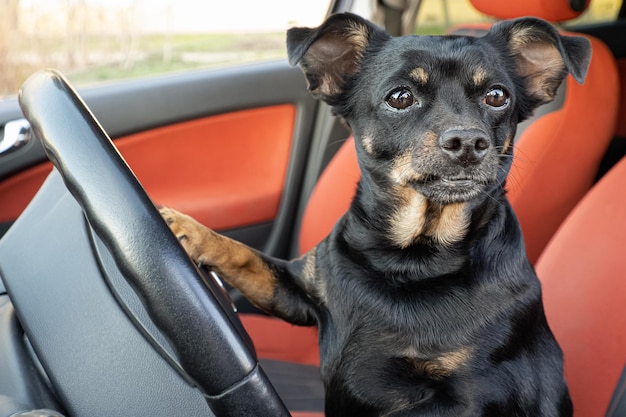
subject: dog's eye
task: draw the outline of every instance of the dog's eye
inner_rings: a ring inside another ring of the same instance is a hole
[[[394,90],[389,94],[385,100],[387,104],[391,107],[395,109],[402,110],[408,108],[416,102],[415,98],[411,91],[408,88],[402,87]]]
[[[483,103],[491,107],[498,109],[502,109],[508,105],[510,100],[508,93],[504,89],[496,87],[491,89],[486,95],[483,99]]]

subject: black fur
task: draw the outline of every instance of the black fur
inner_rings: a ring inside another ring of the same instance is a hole
[[[336,114],[344,119],[354,134],[361,175],[355,200],[327,238],[305,256],[289,262],[271,258],[224,239],[187,219],[168,212],[168,221],[195,260],[210,265],[261,308],[292,323],[318,326],[327,416],[432,416],[571,417],[572,407],[564,377],[562,353],[549,328],[543,310],[540,284],[526,256],[520,226],[505,196],[505,183],[512,159],[516,124],[530,116],[537,106],[553,99],[558,86],[569,72],[582,83],[590,60],[590,44],[582,38],[564,37],[545,21],[529,18],[499,23],[483,38],[410,36],[394,38],[356,15],[334,15],[318,28],[293,28],[288,33],[289,61],[301,66],[313,95],[331,104]]]
[[[519,224],[505,196],[504,185],[512,159],[513,144],[509,144],[518,123],[531,115],[536,106],[550,100],[568,72],[582,83],[590,60],[590,46],[586,39],[560,36],[549,23],[529,18],[499,23],[484,38],[458,37],[392,37],[363,19],[349,14],[334,16],[317,30],[291,29],[287,37],[291,64],[300,63],[315,94],[332,105],[335,112],[349,124],[355,137],[362,176],[353,205],[315,252],[316,278],[322,281],[320,295],[307,293],[306,298],[313,300],[310,313],[319,325],[323,377],[327,391],[326,416],[572,416],[572,407],[563,375],[561,351],[550,331],[543,312],[540,285],[526,257]],[[412,169],[425,174],[407,184],[427,199],[425,217],[434,216],[449,204],[462,204],[468,216],[462,237],[446,243],[418,233],[412,241],[400,245],[390,234],[390,221],[402,199],[389,176],[391,168],[408,149],[418,149],[425,136],[435,134],[441,147],[441,134],[451,128],[459,130],[475,129],[489,141],[491,155],[479,163],[446,159],[437,145],[423,148],[427,155],[411,154]],[[332,60],[308,54],[310,48],[327,37],[326,25],[332,26],[332,42],[319,49],[355,60],[339,79]],[[415,98],[415,105],[397,111],[384,102],[391,92],[404,86]],[[484,105],[483,98],[495,86],[510,96],[506,107],[498,110]],[[452,352],[461,352],[456,359],[436,370],[425,365]],[[442,177],[472,179],[456,188],[440,184]],[[417,81],[409,72],[418,68],[424,79]],[[329,79],[336,87],[325,90],[319,86]],[[290,279],[298,280],[299,267]]]

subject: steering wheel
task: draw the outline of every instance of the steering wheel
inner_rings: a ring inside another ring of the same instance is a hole
[[[111,253],[117,266],[140,299],[152,320],[169,342],[183,369],[200,390],[213,412],[220,416],[286,416],[290,415],[261,368],[247,336],[241,334],[241,325],[219,283],[205,278],[189,258],[128,166],[89,109],[61,74],[53,70],[45,70],[32,75],[23,85],[19,96],[20,105],[34,132],[41,142],[48,157],[60,173],[67,188],[82,209],[91,227]]]

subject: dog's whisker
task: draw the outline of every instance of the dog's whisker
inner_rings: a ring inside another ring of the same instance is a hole
[[[485,190],[483,190],[482,193],[483,194],[498,205],[502,206],[503,204],[503,202],[501,201],[496,197],[492,195],[489,191]],[[503,185],[499,184],[496,188],[497,189],[501,189]]]
[[[498,205],[502,205],[503,204],[499,201],[488,192],[484,191],[486,192],[483,192],[484,195],[491,200],[496,204]]]
[[[524,162],[530,162],[531,160],[522,148],[521,149],[518,145],[514,145],[514,151],[513,155],[515,159],[518,159]]]
[[[347,140],[347,138],[342,138],[344,139],[337,139],[327,143],[327,148],[328,146],[343,145]]]
[[[512,185],[517,188],[521,187],[521,183],[519,179],[517,177],[515,172],[510,172],[509,170],[507,178],[507,184],[509,185],[513,184]]]

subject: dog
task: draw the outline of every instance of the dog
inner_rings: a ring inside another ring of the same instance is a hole
[[[592,49],[585,38],[562,36],[549,23],[531,17],[496,23],[484,37],[440,36],[392,36],[365,19],[352,14],[336,14],[316,28],[291,28],[286,35],[289,63],[300,66],[315,97],[331,105],[353,132],[361,175],[351,207],[322,242],[300,258],[288,261],[272,258],[206,228],[187,216],[167,207],[161,210],[164,218],[193,260],[212,269],[264,311],[297,325],[318,325],[326,416],[499,416],[572,416],[572,406],[563,374],[562,353],[550,330],[543,311],[540,283],[526,256],[520,226],[505,194],[505,183],[512,159],[517,124],[530,116],[536,107],[552,100],[568,72],[580,83],[584,82]]]

